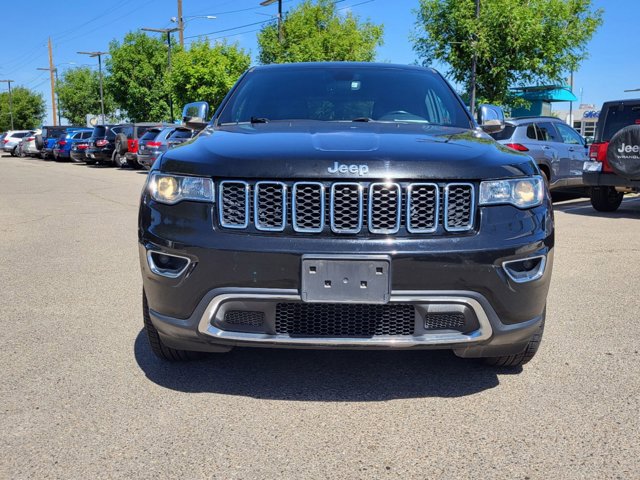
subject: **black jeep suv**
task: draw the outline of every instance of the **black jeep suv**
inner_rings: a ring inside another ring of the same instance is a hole
[[[481,106],[480,128],[445,79],[432,69],[384,64],[314,63],[254,67],[244,74],[225,98],[209,125],[196,139],[178,149],[166,151],[154,164],[142,194],[139,215],[139,248],[143,282],[143,312],[146,331],[153,353],[166,360],[190,359],[198,352],[224,352],[237,345],[297,348],[446,348],[463,357],[483,357],[493,365],[516,366],[531,360],[541,341],[553,260],[554,222],[549,195],[537,166],[530,157],[500,145],[486,134],[504,127],[504,117],[497,107]]]
[[[617,210],[622,202],[625,193],[640,192],[640,98],[605,102],[599,114],[594,142],[590,148],[589,156],[591,161],[585,164],[583,175],[583,182],[591,187],[590,197],[592,205],[597,211],[610,212]]]

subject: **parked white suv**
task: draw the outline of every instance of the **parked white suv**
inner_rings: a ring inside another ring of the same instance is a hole
[[[2,141],[2,145],[0,145],[0,148],[6,152],[11,153],[12,157],[17,155],[17,148],[20,141],[32,131],[28,130],[11,130],[6,133],[6,135]]]

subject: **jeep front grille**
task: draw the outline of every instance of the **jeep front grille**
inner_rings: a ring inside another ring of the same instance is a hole
[[[316,233],[353,234],[423,234],[440,232],[465,232],[474,229],[475,209],[475,186],[471,183],[312,182],[306,181],[288,183],[276,181],[258,181],[253,183],[237,180],[226,180],[219,183],[218,194],[218,212],[220,225],[224,228],[235,229],[251,229],[264,232]]]

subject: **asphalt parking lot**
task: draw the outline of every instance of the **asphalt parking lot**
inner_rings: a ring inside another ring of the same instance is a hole
[[[557,245],[545,336],[537,357],[520,372],[494,370],[443,352],[344,352],[241,349],[205,361],[183,364],[167,364],[155,359],[143,338],[136,226],[138,196],[146,176],[144,172],[2,156],[0,162],[3,184],[0,190],[0,363],[3,372],[0,387],[0,478],[451,478],[598,478],[638,478],[640,470],[640,321],[640,197],[626,199],[617,214],[597,214],[584,199],[556,204]]]

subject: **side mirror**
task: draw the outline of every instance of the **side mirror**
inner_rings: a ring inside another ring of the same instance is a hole
[[[483,103],[478,110],[478,124],[487,134],[496,133],[503,130],[505,126],[504,112],[500,107]]]
[[[209,106],[207,102],[202,101],[200,102],[193,102],[185,105],[182,112],[183,122],[185,125],[200,128],[204,128],[207,123],[207,119],[209,111]]]

